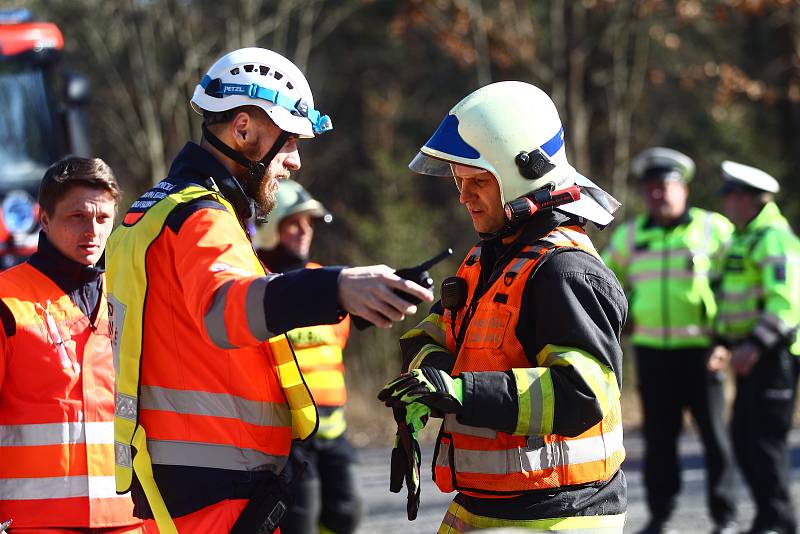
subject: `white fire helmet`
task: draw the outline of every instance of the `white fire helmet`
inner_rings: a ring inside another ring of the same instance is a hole
[[[279,244],[279,226],[282,220],[292,215],[300,213],[308,213],[312,218],[320,219],[327,224],[334,220],[331,214],[320,202],[313,198],[303,186],[291,179],[284,179],[279,182],[279,186],[276,196],[276,205],[270,213],[268,222],[257,226],[256,233],[253,241],[256,248],[273,249]]]
[[[538,189],[547,188],[558,190],[577,184],[581,187],[580,200],[562,205],[558,209],[590,220],[600,226],[605,226],[613,220],[613,212],[621,205],[614,198],[578,172],[569,163],[566,156],[563,128],[555,105],[546,93],[531,84],[514,81],[504,81],[485,86],[468,95],[452,108],[432,136],[408,166],[413,172],[435,176],[453,176],[451,164],[467,165],[488,171],[497,179],[501,192],[501,200],[504,204]],[[536,162],[532,171],[524,174],[515,159],[522,153],[528,154],[531,160]]]
[[[262,48],[251,47],[236,50],[225,55],[214,63],[197,86],[191,99],[192,108],[201,115],[204,111],[221,112],[247,105],[257,106],[264,110],[278,127],[287,132],[307,138],[332,129],[331,119],[314,108],[313,96],[305,76],[290,60],[275,52]]]

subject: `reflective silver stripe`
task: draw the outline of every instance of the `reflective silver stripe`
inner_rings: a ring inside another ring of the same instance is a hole
[[[155,386],[141,386],[140,399],[142,409],[157,410],[185,414],[228,418],[240,420],[254,425],[291,427],[291,415],[286,404],[270,402],[249,400],[238,396],[216,393],[180,390]]]
[[[95,476],[89,477],[89,498],[95,499],[98,498],[127,498],[129,495],[116,495],[115,478],[114,474],[109,476]]]
[[[246,295],[246,307],[248,327],[252,336],[259,340],[264,341],[276,335],[269,331],[267,327],[264,300],[265,291],[269,280],[265,277],[253,280],[247,290]]]
[[[137,418],[137,401],[136,397],[117,392],[115,396],[115,416],[136,422]]]
[[[742,291],[733,291],[729,290],[722,292],[719,298],[720,301],[735,302],[739,302],[751,298],[760,298],[764,296],[764,289],[760,286],[756,286],[754,287],[750,287]]]
[[[193,442],[158,440],[148,438],[147,447],[153,464],[176,465],[215,468],[242,471],[270,471],[278,475],[287,462],[288,456],[273,456],[254,449],[240,448],[228,445],[199,443]]]
[[[510,274],[514,275],[514,276],[518,274],[524,267],[528,263],[533,260],[530,258],[517,258],[511,266],[507,271],[506,276]]]
[[[74,422],[72,423],[58,423],[11,425],[0,426],[0,446],[5,447],[54,445],[65,444],[109,444],[113,442],[113,422]]]
[[[83,497],[98,498],[116,498],[120,497],[127,498],[129,495],[116,495],[114,476],[96,476],[88,477],[84,475],[72,476],[32,478],[16,478],[0,479],[0,500],[38,500]]]
[[[628,228],[626,243],[627,248],[627,252],[632,255],[635,251],[636,247],[636,232],[637,222],[634,218],[630,223],[627,224]],[[630,259],[624,265],[629,266]]]
[[[666,251],[670,260],[675,259],[687,259],[694,258],[696,254],[690,250],[686,249],[672,249],[665,251],[652,251],[650,250],[634,251],[632,255],[634,259],[631,261],[656,260],[664,259]]]
[[[490,439],[495,439],[497,434],[495,430],[488,428],[465,425],[458,422],[455,414],[446,414],[444,424],[444,431],[450,433],[457,433],[465,435]]]
[[[132,453],[130,445],[115,441],[114,445],[115,459],[115,464],[128,468],[132,468]]]
[[[650,327],[636,324],[634,327],[634,335],[641,335],[655,337],[663,337],[668,336],[675,339],[688,338],[707,335],[710,333],[708,328],[703,327],[696,325],[692,325],[684,327],[673,327],[669,328],[659,327]]]
[[[718,314],[718,321],[725,323],[740,322],[740,321],[757,320],[761,316],[761,312],[758,310],[744,310],[746,311],[734,312],[723,312]]]
[[[657,280],[665,278],[665,277],[673,280],[680,279],[690,280],[696,277],[703,277],[708,276],[704,273],[695,273],[692,271],[683,269],[679,270],[675,269],[669,269],[665,271],[660,270],[656,271],[644,271],[638,272],[629,276],[630,282],[640,282],[650,280]]]
[[[546,445],[542,448],[527,450],[517,448],[504,450],[481,451],[461,449],[456,449],[454,455],[455,468],[458,472],[503,475],[524,471],[529,472],[546,470],[561,466],[574,465],[610,458],[613,454],[624,450],[622,425],[618,425],[615,429],[603,435],[571,440],[565,440]],[[437,457],[437,464],[442,459]]]
[[[218,347],[225,349],[232,349],[236,347],[230,343],[224,317],[225,306],[227,301],[227,294],[234,282],[232,280],[219,287],[215,293],[210,307],[205,316],[204,321],[205,327],[209,337]]]

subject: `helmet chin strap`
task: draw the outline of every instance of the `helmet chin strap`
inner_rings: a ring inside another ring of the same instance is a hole
[[[209,130],[204,122],[202,126],[202,135],[213,146],[229,158],[244,167],[248,170],[248,176],[241,185],[253,208],[257,222],[264,224],[267,220],[267,215],[257,201],[260,187],[267,169],[271,162],[292,134],[282,130],[265,156],[259,161],[251,160],[227,145]]]

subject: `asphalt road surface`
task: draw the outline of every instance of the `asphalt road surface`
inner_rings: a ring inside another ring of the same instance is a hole
[[[365,504],[365,516],[359,529],[358,534],[435,533],[454,494],[441,494],[430,479],[432,445],[423,445],[423,462],[421,504],[417,519],[410,523],[406,518],[406,507],[405,487],[400,494],[389,493],[388,486],[390,450],[384,449],[360,449],[359,454],[360,463],[358,474],[361,494]],[[682,476],[683,486],[674,515],[668,526],[680,533],[709,533],[712,526],[705,505],[704,474],[701,447],[696,437],[686,432],[679,443],[683,467]],[[636,533],[647,521],[647,517],[641,468],[643,445],[639,434],[628,433],[625,439],[627,457],[623,466],[628,482],[628,513],[625,532]],[[790,439],[792,450],[791,461],[792,469],[791,474],[792,492],[795,504],[800,502],[800,430],[793,430]],[[739,478],[734,489],[740,503],[739,521],[742,526],[748,527],[753,516],[753,506],[744,482]]]

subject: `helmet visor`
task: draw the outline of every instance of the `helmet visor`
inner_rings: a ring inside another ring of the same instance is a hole
[[[452,168],[449,162],[429,156],[420,151],[408,165],[409,169],[416,173],[430,176],[449,177],[454,177]]]

